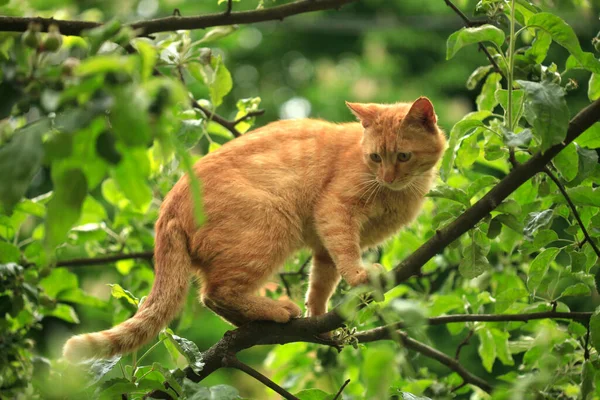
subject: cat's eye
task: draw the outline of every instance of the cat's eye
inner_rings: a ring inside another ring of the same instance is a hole
[[[399,162],[405,162],[411,159],[412,153],[408,152],[400,152],[399,154],[398,152],[397,158]]]
[[[375,153],[371,153],[370,155],[370,159],[374,162],[376,163],[380,163],[382,160],[381,156],[379,154]]]

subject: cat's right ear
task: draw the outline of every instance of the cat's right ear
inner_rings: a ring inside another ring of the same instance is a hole
[[[351,111],[359,120],[364,128],[366,128],[373,124],[377,112],[376,107],[370,104],[358,103],[352,103],[346,101],[346,104]]]

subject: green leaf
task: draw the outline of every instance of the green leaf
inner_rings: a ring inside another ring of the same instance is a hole
[[[563,88],[557,84],[545,81],[541,82],[535,82],[518,80],[517,82],[525,89],[526,95],[526,101],[525,105],[526,109],[525,115],[529,123],[534,129],[534,135],[541,140],[541,148],[543,152],[556,144],[560,143],[566,138],[569,122],[569,111],[564,97],[565,93]]]
[[[147,182],[147,178],[150,174],[150,162],[148,158],[148,153],[143,149],[133,149],[125,153],[121,162],[113,171],[113,177],[122,193],[131,201],[134,206],[143,212],[147,211],[152,199],[152,191]]]
[[[66,268],[54,268],[49,275],[40,281],[39,286],[44,289],[47,295],[53,298],[57,298],[58,294],[64,291],[78,288],[78,280],[77,276]]]
[[[499,181],[496,177],[490,176],[484,176],[479,178],[471,183],[468,188],[467,193],[467,197],[471,198],[477,194],[483,189],[487,188],[494,185]]]
[[[504,291],[503,291],[496,296],[496,300],[495,309],[496,313],[501,313],[505,311],[513,304],[518,300],[528,296],[527,290],[520,288],[510,288]]]
[[[477,85],[487,74],[493,70],[493,65],[487,65],[485,66],[481,66],[474,70],[467,80],[466,84],[467,90],[471,90],[475,89]]]
[[[506,145],[510,147],[527,147],[531,141],[533,135],[531,129],[524,129],[520,131],[520,132],[516,134],[505,129],[502,129],[503,138]]]
[[[138,308],[139,303],[139,299],[130,292],[131,291],[126,290],[118,284],[108,284],[111,288],[111,296],[117,299],[123,298],[130,304]]]
[[[51,310],[46,310],[42,312],[46,316],[50,316],[58,318],[70,323],[78,324],[80,322],[76,313],[74,309],[70,306],[66,304],[59,303]]]
[[[227,36],[236,31],[240,27],[237,25],[227,25],[225,26],[221,26],[214,28],[210,30],[199,40],[195,42],[195,44],[206,43],[217,41]]]
[[[582,324],[578,322],[574,321],[570,321],[568,327],[568,331],[572,334],[577,336],[580,337],[584,336],[587,332],[587,328]]]
[[[561,293],[560,297],[577,296],[590,296],[591,292],[590,288],[585,284],[583,283],[578,283],[568,287]]]
[[[102,74],[111,72],[118,73],[124,73],[131,74],[136,69],[137,65],[136,58],[131,56],[121,56],[112,54],[110,55],[98,55],[94,57],[89,57],[81,61],[81,62],[74,70],[74,74],[78,76],[84,76]]]
[[[483,86],[479,95],[476,100],[477,106],[478,111],[491,111],[495,108],[498,103],[496,92],[502,88],[500,82],[502,78],[501,74],[494,72],[488,76]]]
[[[456,188],[446,185],[439,185],[432,189],[427,195],[429,197],[434,197],[447,199],[455,201],[470,207],[470,199],[468,195],[461,189]]]
[[[77,364],[91,376],[91,381],[87,384],[91,385],[99,381],[108,373],[112,370],[117,363],[121,360],[121,356],[116,356],[109,359],[96,359],[84,361]]]
[[[449,137],[448,148],[443,157],[440,169],[441,178],[445,181],[447,180],[454,164],[456,153],[465,135],[478,127],[484,126],[482,120],[490,116],[492,112],[486,111],[480,111],[467,114],[463,119],[455,124],[450,133]]]
[[[544,228],[549,225],[552,219],[554,210],[550,209],[539,212],[535,212],[529,213],[525,221],[525,227],[523,232],[528,239],[532,240],[538,230]]]
[[[573,188],[567,189],[567,192],[572,201],[577,205],[586,206],[600,207],[600,189],[587,186],[580,186]],[[564,202],[564,198],[560,199],[561,195],[557,195],[556,200]]]
[[[14,132],[11,140],[0,147],[0,187],[0,204],[4,209],[4,213],[10,213],[15,205],[19,202],[24,195],[34,175],[39,169],[43,160],[44,152],[42,141],[42,135],[50,130],[50,121],[46,118],[26,126]]]
[[[503,31],[493,25],[487,24],[479,27],[469,28],[463,28],[458,31],[451,34],[447,41],[447,52],[446,59],[448,60],[454,57],[457,52],[465,46],[481,42],[493,42],[499,47],[503,46],[505,39],[505,35]]]
[[[525,92],[522,90],[512,90],[512,126],[518,126],[518,124],[523,112],[523,108],[525,97]],[[508,120],[508,90],[502,89],[498,89],[495,93],[496,101],[500,104],[504,111],[505,122]]]
[[[482,359],[483,365],[487,372],[491,372],[493,367],[494,362],[496,358],[496,347],[494,338],[490,330],[486,328],[477,330],[477,334],[480,341],[478,348],[478,353],[481,359]]]
[[[52,171],[52,178],[54,185],[54,192],[47,206],[47,217],[45,223],[45,244],[47,248],[52,249],[65,240],[68,232],[71,228],[80,218],[83,203],[87,193],[88,187],[86,178],[83,172],[79,169],[68,169],[63,171]]]
[[[327,393],[319,389],[305,389],[296,393],[295,396],[301,400],[329,400],[333,398],[333,395]]]
[[[581,385],[581,399],[585,400],[590,399],[589,395],[593,393],[595,389],[596,385],[596,371],[594,366],[590,360],[585,360],[583,364],[582,370]]]
[[[107,303],[87,293],[83,290],[79,288],[74,288],[61,291],[57,296],[57,299],[62,302],[78,304],[99,308],[105,308],[107,305]]]
[[[157,57],[157,52],[151,43],[142,39],[138,39],[133,42],[133,44],[139,54],[141,58],[141,74],[142,80],[147,80],[152,74],[153,69],[155,65]]]
[[[116,378],[111,380],[104,383],[101,388],[100,393],[99,400],[112,400],[122,398],[122,396],[137,390],[137,386],[133,383],[123,378]]]
[[[20,258],[20,252],[18,247],[10,243],[6,242],[0,242],[0,264],[11,263],[15,263],[19,262]]]
[[[592,149],[596,148],[600,148],[600,122],[596,122],[581,135],[576,139],[576,143],[583,147],[586,147]]]
[[[460,274],[466,279],[472,279],[480,275],[491,267],[486,257],[485,257],[489,248],[489,244],[487,249],[480,244],[483,243],[489,243],[488,239],[481,231],[478,230],[473,233],[473,239],[470,245],[465,248],[463,252],[463,257],[460,262],[459,269]]]
[[[145,147],[151,142],[152,136],[148,114],[149,100],[147,94],[139,89],[129,86],[118,90],[115,93],[114,105],[111,109],[110,118],[113,130],[118,139],[128,146],[132,147],[141,146]]]
[[[494,339],[495,346],[497,358],[505,365],[509,365],[510,366],[514,365],[514,361],[510,352],[509,347],[508,339],[510,338],[510,333],[496,329],[489,329]]]
[[[591,336],[590,339],[592,346],[597,350],[595,351],[600,352],[600,309],[598,307],[590,319],[589,326]]]
[[[399,393],[401,396],[400,400],[432,400],[431,398],[423,396],[417,396],[411,393],[410,393],[402,391]]]
[[[600,98],[600,73],[594,73],[591,77],[588,84],[588,97],[590,101],[594,101]]]
[[[552,36],[547,32],[543,30],[537,30],[536,35],[531,47],[525,52],[525,56],[532,60],[536,64],[541,64],[545,59],[547,55],[549,49],[552,42]]]
[[[581,48],[579,41],[575,32],[566,22],[559,17],[551,13],[544,12],[533,15],[528,21],[528,26],[542,29],[551,35],[553,40],[568,50],[579,62],[584,68],[596,73],[600,73],[600,63],[592,53],[584,52]]]
[[[202,65],[199,72],[204,82],[209,89],[210,98],[213,106],[215,108],[222,104],[223,97],[231,91],[233,83],[230,73],[224,64],[220,55],[216,57],[212,56],[211,59],[210,65]],[[190,66],[191,69],[194,66]]]
[[[219,385],[208,387],[203,387],[196,384],[192,384],[194,385],[193,389],[189,389],[191,385],[188,385],[186,380],[185,384],[187,399],[190,400],[237,400],[241,398],[237,389],[228,385]]]
[[[543,278],[549,268],[550,264],[556,257],[560,250],[561,249],[555,248],[548,248],[538,254],[531,264],[529,268],[527,283],[528,288],[530,292],[534,293],[542,281]]]
[[[198,373],[203,370],[204,364],[202,355],[195,343],[189,340],[179,336],[167,332],[167,336],[170,341],[175,345],[181,354],[185,357],[188,362],[190,367],[194,372]]]
[[[570,181],[574,179],[577,175],[579,166],[579,158],[577,149],[575,144],[571,143],[566,147],[553,159],[553,163],[558,170],[566,181]]]
[[[194,147],[198,142],[206,131],[205,122],[203,119],[185,119],[181,121],[180,128],[176,135],[177,138],[183,147],[188,150]]]

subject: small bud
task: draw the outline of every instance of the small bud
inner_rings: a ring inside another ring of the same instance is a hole
[[[570,91],[575,90],[578,88],[578,82],[573,79],[570,78],[566,85],[565,86],[566,91]]]
[[[201,48],[199,51],[199,60],[202,65],[210,65],[212,56],[212,50],[209,48]]]
[[[600,38],[598,37],[596,37],[592,39],[592,44],[597,52],[600,52]]]
[[[40,43],[41,36],[40,34],[41,26],[39,23],[31,22],[28,27],[27,31],[23,33],[22,38],[22,42],[28,47],[33,49],[37,49]]]
[[[45,51],[56,52],[62,45],[63,39],[58,27],[55,23],[49,26],[48,33],[44,42],[43,47]]]
[[[72,75],[75,68],[80,64],[80,60],[78,58],[72,57],[67,57],[63,62],[61,66],[62,73],[65,75],[70,76]]]

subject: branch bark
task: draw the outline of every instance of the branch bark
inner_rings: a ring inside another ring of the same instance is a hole
[[[105,264],[127,259],[135,259],[152,260],[153,256],[153,251],[145,251],[143,252],[139,252],[123,254],[117,254],[93,258],[80,258],[72,259],[68,260],[58,261],[56,265],[58,267],[74,267],[96,265]]]
[[[185,17],[176,15],[168,17],[135,22],[129,25],[133,29],[141,31],[141,35],[150,35],[155,33],[168,31],[204,29],[209,27],[238,24],[248,24],[273,20],[280,20],[298,14],[329,9],[338,9],[344,5],[358,0],[301,0],[284,5],[257,10],[234,12],[224,12],[197,16]],[[47,31],[50,24],[58,25],[61,33],[65,35],[81,36],[83,30],[95,28],[102,25],[101,23],[86,21],[60,20],[49,18],[34,17],[30,18],[24,17],[18,17],[0,16],[0,31],[9,32],[25,32],[32,21],[41,24],[43,31]]]

